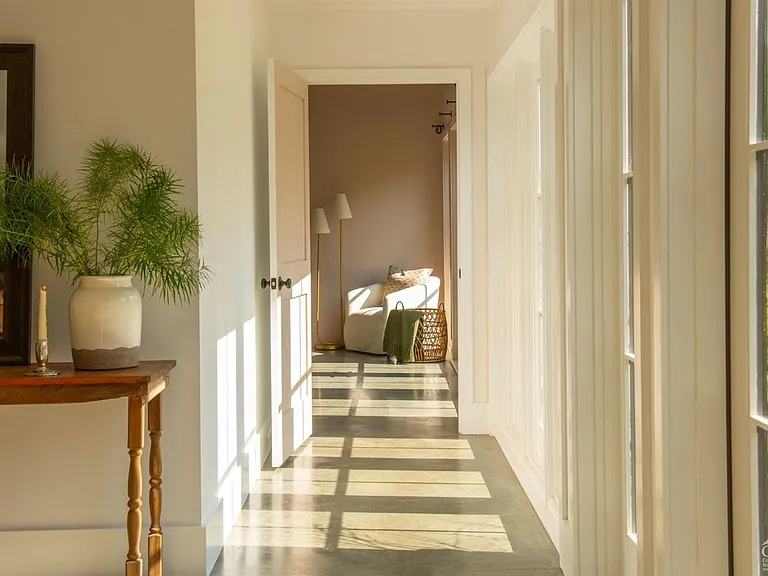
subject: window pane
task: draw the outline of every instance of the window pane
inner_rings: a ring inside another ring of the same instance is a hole
[[[768,0],[758,0],[757,5],[757,32],[756,45],[757,49],[756,72],[757,89],[756,112],[756,124],[755,135],[758,141],[763,141],[768,140],[768,112],[766,109],[768,106],[768,82],[765,80],[768,75]]]
[[[768,341],[768,250],[766,250],[768,242],[768,151],[757,152],[757,199],[756,203],[758,219],[757,226],[756,253],[757,257],[756,268],[757,287],[756,287],[758,316],[757,321],[757,348],[756,352],[758,372],[757,377],[757,409],[763,415],[768,415],[768,355],[766,348]]]
[[[759,502],[760,513],[759,514],[759,547],[761,574],[768,574],[768,433],[761,429],[758,429],[758,448],[757,459]]]
[[[635,399],[635,369],[634,362],[628,360],[626,375],[627,419],[627,451],[628,459],[627,466],[628,486],[627,519],[628,524],[627,529],[629,534],[637,534],[636,521],[637,483],[636,477],[637,467],[636,442],[636,422]]]
[[[633,160],[633,123],[632,119],[633,111],[633,99],[632,80],[633,74],[632,55],[633,51],[632,24],[632,0],[625,0],[624,27],[623,67],[624,71],[623,77],[624,123],[624,156],[625,172],[632,172]]]
[[[625,276],[624,280],[625,284],[625,344],[627,353],[634,353],[635,349],[635,321],[634,302],[635,298],[634,285],[635,268],[634,261],[634,232],[633,223],[634,215],[633,184],[632,179],[628,179],[625,188],[625,208],[624,221],[625,239],[624,246]]]

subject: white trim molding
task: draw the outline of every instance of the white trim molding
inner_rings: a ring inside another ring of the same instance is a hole
[[[458,262],[460,273],[458,290],[459,360],[458,364],[459,384],[459,431],[464,434],[487,434],[489,430],[488,423],[488,402],[476,402],[476,363],[487,363],[487,351],[475,341],[474,317],[485,317],[485,311],[480,308],[485,305],[485,298],[476,298],[475,282],[480,282],[474,277],[473,182],[472,168],[473,160],[472,131],[472,69],[432,68],[414,68],[404,69],[382,68],[378,69],[306,69],[297,71],[311,85],[366,85],[389,84],[456,84],[458,149],[458,202],[459,206],[458,251]]]
[[[110,528],[52,530],[32,530],[0,532],[0,556],[3,560],[2,573],[17,576],[38,576],[42,574],[55,574],[59,576],[99,576],[121,573],[126,550],[126,532],[124,527]],[[205,567],[205,528],[200,526],[165,526],[163,530],[164,542],[164,561],[167,566],[173,566],[174,574],[201,574]],[[141,538],[142,558],[147,559],[147,538]]]

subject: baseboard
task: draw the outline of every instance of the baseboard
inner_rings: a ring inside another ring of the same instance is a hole
[[[32,530],[0,532],[0,575],[15,576],[122,576],[125,571],[124,565],[126,553],[126,528],[113,528],[72,530]],[[205,541],[205,529],[199,526],[175,526],[164,528],[164,575],[169,576],[206,576]],[[142,541],[142,557],[147,560],[146,539],[147,530],[145,526]]]
[[[559,515],[549,507],[541,483],[525,465],[513,439],[502,432],[494,435],[528,498],[546,530],[556,549],[560,552],[560,522]]]
[[[474,403],[470,402],[464,403],[459,398],[459,431],[461,434],[474,435],[485,435],[489,434],[489,407],[488,403]]]

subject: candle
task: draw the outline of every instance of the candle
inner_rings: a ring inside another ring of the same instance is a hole
[[[47,340],[47,295],[46,286],[42,286],[40,290],[39,313],[38,330],[39,328],[38,340]]]

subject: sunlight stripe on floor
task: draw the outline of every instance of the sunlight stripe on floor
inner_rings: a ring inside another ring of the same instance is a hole
[[[316,548],[325,548],[331,512],[321,511],[265,510],[244,509],[241,513],[226,544],[230,546],[279,547]]]
[[[353,438],[351,454],[353,458],[388,459],[440,459],[471,460],[475,458],[472,450],[468,441],[464,439],[425,439],[403,438]]]
[[[415,514],[344,512],[342,518],[339,545],[339,549],[384,550],[450,550],[472,552],[492,552],[511,553],[512,549],[500,517],[495,515],[427,514]]]

